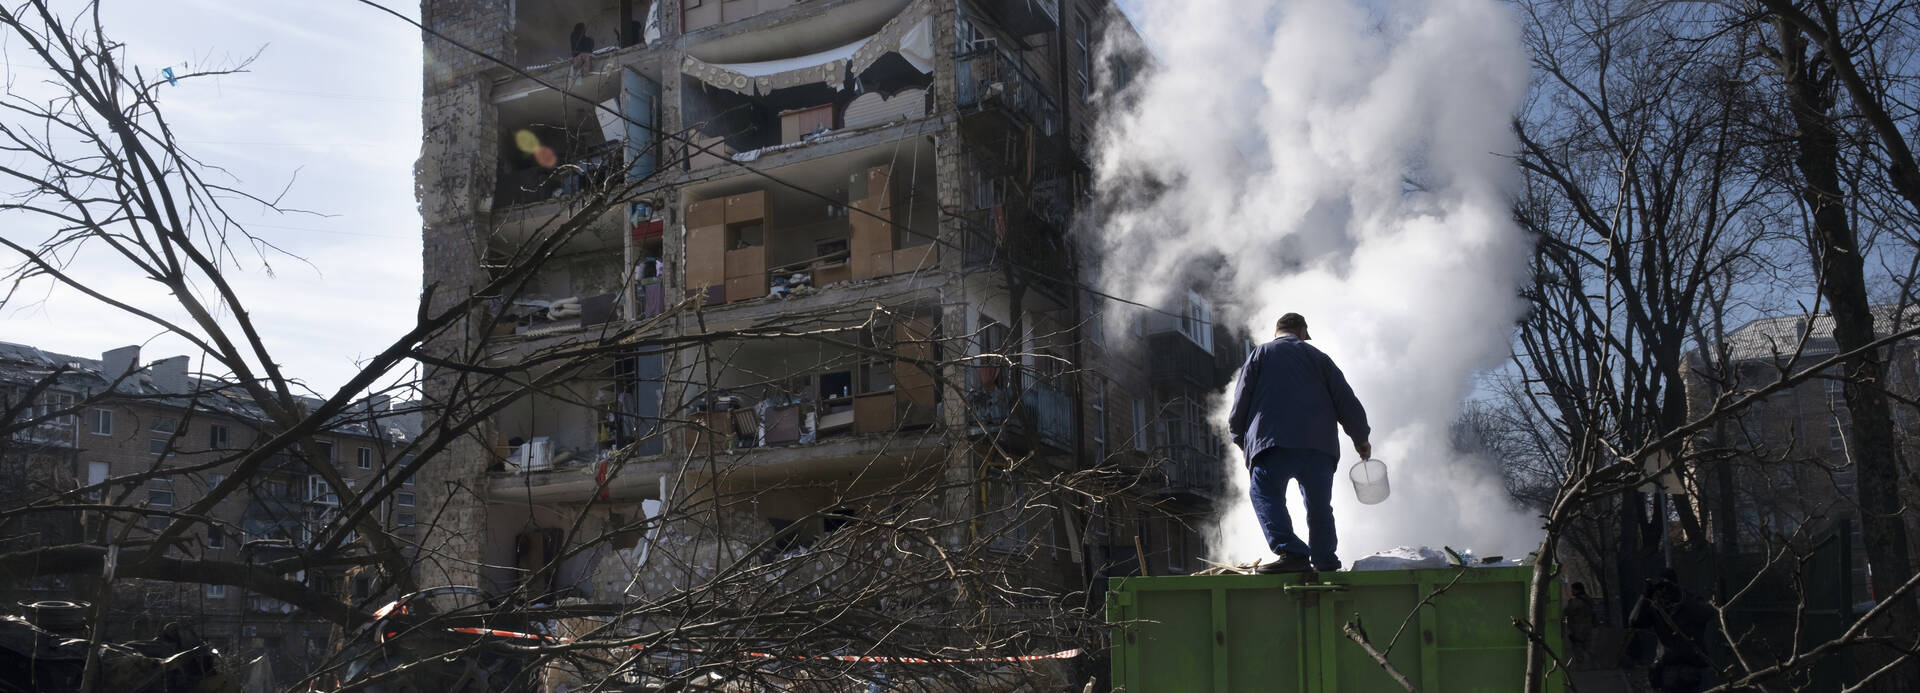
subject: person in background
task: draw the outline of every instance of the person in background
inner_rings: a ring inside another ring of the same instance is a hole
[[[1345,430],[1362,459],[1371,458],[1370,431],[1365,412],[1342,373],[1327,355],[1305,342],[1311,339],[1304,316],[1288,312],[1276,322],[1276,338],[1256,348],[1247,358],[1235,388],[1229,426],[1233,441],[1243,452],[1250,468],[1250,494],[1253,508],[1276,560],[1260,566],[1258,572],[1273,573],[1338,570],[1337,539],[1331,504],[1332,484],[1339,457],[1336,423]],[[1284,499],[1288,484],[1298,480],[1306,505],[1309,541],[1302,541],[1294,530]]]
[[[576,23],[570,32],[569,43],[571,54],[570,70],[577,74],[585,74],[590,67],[591,55],[595,47],[595,41],[587,35],[587,26],[583,23]]]
[[[1597,609],[1583,582],[1574,582],[1571,586],[1571,597],[1563,606],[1562,619],[1569,652],[1568,668],[1574,670],[1591,669],[1591,650],[1594,631],[1597,627]]]
[[[1650,632],[1658,641],[1658,653],[1649,672],[1650,683],[1661,693],[1694,693],[1710,686],[1715,678],[1704,649],[1708,644],[1707,633],[1714,617],[1713,609],[1680,585],[1673,570],[1667,569],[1657,581],[1651,581],[1629,617],[1628,626]]]

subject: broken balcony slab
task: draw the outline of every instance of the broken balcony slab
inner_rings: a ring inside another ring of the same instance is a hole
[[[699,322],[710,332],[743,330],[797,328],[792,319],[796,315],[817,315],[827,312],[852,313],[871,310],[876,306],[897,306],[935,301],[946,277],[927,273],[918,273],[858,282],[843,282],[801,295],[792,295],[787,298],[766,298],[700,309]]]
[[[717,477],[721,489],[750,488],[791,481],[838,482],[869,474],[892,475],[912,466],[933,463],[946,455],[946,437],[934,432],[918,431],[838,437],[812,444],[715,451],[712,455],[681,452],[652,456],[618,465],[594,462],[525,473],[497,473],[489,482],[487,496],[493,502],[567,503],[592,501],[600,492],[605,478],[605,494],[600,499],[619,503],[658,498],[661,478],[678,479]]]

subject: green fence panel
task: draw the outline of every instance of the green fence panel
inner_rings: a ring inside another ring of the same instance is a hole
[[[1113,630],[1112,675],[1115,690],[1129,693],[1267,691],[1314,693],[1400,690],[1388,673],[1342,631],[1357,616],[1375,647],[1385,651],[1392,666],[1423,692],[1473,692],[1520,691],[1524,674],[1526,637],[1513,621],[1525,618],[1530,566],[1461,569],[1337,572],[1320,575],[1243,575],[1128,578],[1115,580],[1108,595],[1107,618]],[[1560,646],[1558,590],[1551,593],[1544,637],[1557,650]],[[1557,671],[1543,690],[1556,693],[1564,687]]]

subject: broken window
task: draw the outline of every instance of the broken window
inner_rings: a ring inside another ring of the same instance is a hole
[[[622,170],[626,123],[619,117],[621,81],[616,74],[585,76],[565,92],[546,88],[504,94],[495,99],[498,127],[498,173],[493,203],[494,210],[568,197],[614,179]]]
[[[1209,354],[1213,354],[1213,328],[1210,302],[1196,292],[1189,290],[1187,294],[1187,302],[1180,323],[1180,332]]]

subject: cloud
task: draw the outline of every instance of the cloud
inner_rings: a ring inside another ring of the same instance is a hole
[[[254,232],[304,261],[270,255],[274,271],[270,277],[248,248],[236,248],[240,263],[228,273],[286,373],[327,389],[351,378],[354,358],[377,352],[411,325],[421,281],[421,221],[413,194],[412,166],[420,148],[420,45],[417,29],[367,8],[276,0],[271,2],[111,3],[102,8],[110,37],[127,44],[128,62],[153,76],[164,66],[220,67],[267,47],[247,73],[190,81],[159,90],[162,110],[184,148],[207,164],[224,168],[228,176],[205,170],[209,178],[267,198],[284,194],[287,206],[321,214],[275,214],[249,202],[231,200],[229,210]],[[49,288],[44,281],[0,309],[0,338],[82,356],[153,338],[160,329],[70,290]],[[74,267],[90,283],[175,321],[185,318],[172,299],[118,258],[92,248],[76,257]],[[187,341],[161,336],[144,349],[148,359],[192,352]],[[15,213],[6,217],[9,238],[36,240],[34,223]],[[19,71],[22,80],[43,79],[49,72]]]

